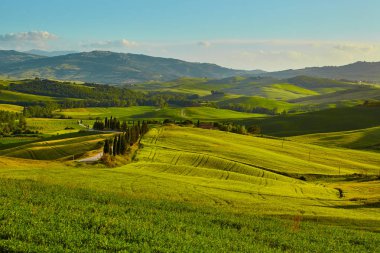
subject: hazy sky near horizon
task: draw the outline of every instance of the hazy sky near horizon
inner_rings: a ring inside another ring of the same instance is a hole
[[[277,70],[310,66],[341,65],[357,61],[380,61],[380,0],[321,0],[317,1],[297,0],[130,0],[0,0],[0,49],[13,49],[23,51],[32,49],[89,51],[94,50],[108,50],[118,52],[140,53],[155,56],[178,58],[189,61],[214,63],[231,68]]]

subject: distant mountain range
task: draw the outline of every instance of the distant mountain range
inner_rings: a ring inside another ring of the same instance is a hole
[[[152,80],[165,81],[176,79],[184,76],[189,77],[223,78],[240,75],[253,75],[265,72],[258,70],[248,71],[225,68],[214,64],[202,63],[192,63],[175,59],[164,58],[133,54],[117,53],[105,51],[98,51],[75,53],[50,57],[34,54],[26,53],[22,53],[15,51],[0,51],[0,74],[20,78],[29,78],[34,77],[60,79],[61,80],[79,80],[88,82],[92,82],[112,84],[119,84],[143,82]]]
[[[259,75],[262,76],[268,76],[276,78],[290,78],[298,76],[307,76],[323,78],[336,79],[343,79],[355,81],[361,81],[380,82],[380,62],[357,62],[342,66],[335,66],[315,67],[293,70],[287,70],[275,72],[268,72]]]
[[[35,77],[65,80],[78,80],[82,81],[112,84],[119,84],[136,83],[150,81],[167,81],[177,79],[183,77],[206,77],[212,79],[218,79],[236,76],[257,76],[279,78],[281,79],[299,76],[306,76],[335,79],[342,79],[360,81],[380,82],[380,62],[358,62],[351,64],[337,67],[333,66],[317,67],[293,70],[287,70],[275,72],[268,72],[257,70],[248,71],[231,69],[222,67],[215,64],[203,63],[193,63],[175,59],[156,57],[134,54],[117,53],[106,51],[101,51],[83,52],[79,53],[68,51],[57,51],[49,52],[37,50],[32,50],[24,53],[11,50],[10,51],[0,50],[0,75],[5,75],[16,78],[31,78]]]

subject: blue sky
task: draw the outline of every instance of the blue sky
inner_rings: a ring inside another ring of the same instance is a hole
[[[246,0],[89,0],[24,0],[0,0],[0,49],[28,50],[35,48],[47,50],[74,50],[78,51],[107,50],[122,52],[141,53],[155,56],[170,57],[199,62],[211,62],[234,68],[275,70],[310,66],[339,65],[361,60],[380,61],[380,1],[370,0],[322,0],[318,1],[298,0],[268,0],[264,1]]]

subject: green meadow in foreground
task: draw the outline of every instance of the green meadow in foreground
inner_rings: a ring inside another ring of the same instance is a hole
[[[223,251],[244,252],[280,252],[284,251],[307,252],[376,252],[380,243],[380,236],[376,233],[348,229],[332,226],[319,225],[314,222],[303,222],[298,218],[294,220],[285,220],[257,215],[229,213],[216,208],[196,206],[182,202],[140,199],[124,194],[114,194],[98,191],[53,185],[33,181],[1,179],[0,190],[0,199],[2,203],[0,210],[0,251],[9,252],[65,252],[69,251],[84,252],[108,252],[112,251],[155,252]]]

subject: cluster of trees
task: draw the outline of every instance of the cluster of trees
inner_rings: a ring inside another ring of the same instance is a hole
[[[255,125],[246,128],[245,125],[241,125],[233,123],[221,123],[215,122],[214,125],[214,127],[218,128],[219,130],[224,131],[231,132],[239,134],[249,134],[247,133],[255,134],[259,134],[261,133],[261,129],[259,126]]]
[[[106,139],[105,142],[103,150],[104,154],[107,154],[115,156],[118,155],[122,155],[126,154],[126,153],[129,148],[129,144],[126,139],[128,138],[124,132],[123,134],[117,135],[112,139]]]
[[[261,133],[261,129],[259,126],[255,125],[246,128],[245,125],[240,125],[235,123],[223,122],[206,123],[202,123],[198,120],[196,124],[197,127],[206,128],[210,129],[211,128],[215,129],[215,128],[222,131],[231,132],[239,134],[249,134],[247,133],[255,134],[259,134]]]
[[[125,131],[123,129],[123,133],[117,135],[112,139],[106,139],[103,150],[104,154],[114,155],[113,156],[126,154],[129,147],[138,142],[143,135],[148,132],[149,129],[147,121],[142,121],[142,124],[139,120],[136,125],[134,123],[129,127],[125,122],[126,126]],[[107,121],[110,122],[111,120]]]
[[[41,105],[35,105],[24,107],[23,111],[23,115],[26,117],[32,117],[49,118],[53,117],[53,111],[54,111],[60,108],[61,107],[57,104],[52,102],[48,102]]]
[[[27,123],[25,118],[22,114],[5,111],[0,111],[0,136],[6,136],[16,134],[27,134],[36,133],[27,129]]]
[[[120,130],[126,131],[128,126],[127,125],[126,121],[123,121],[121,125],[120,121],[115,117],[114,119],[111,115],[111,118],[109,119],[106,117],[104,121],[98,119],[94,122],[93,129],[98,130],[113,130],[122,131]]]
[[[230,123],[222,123],[214,122],[214,127],[215,127],[222,131],[231,132],[241,134],[247,134],[248,132],[245,126],[243,125],[236,124]]]
[[[380,101],[373,100],[371,101],[365,100],[362,105],[366,107],[380,107]]]
[[[244,104],[240,103],[238,104],[234,104],[230,103],[230,104],[223,105],[218,108],[226,109],[243,112],[252,113],[256,113],[272,115],[276,115],[282,113],[278,108],[269,109],[269,108],[260,107],[248,104]]]

